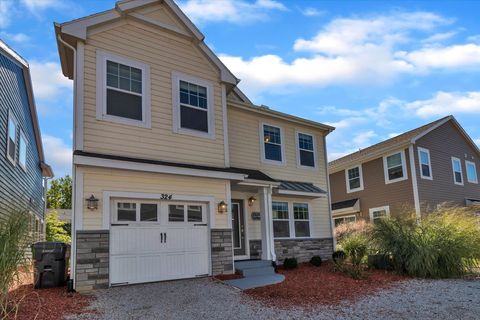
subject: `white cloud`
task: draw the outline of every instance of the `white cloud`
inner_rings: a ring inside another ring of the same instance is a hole
[[[273,0],[256,0],[253,4],[243,0],[189,0],[178,3],[179,5],[189,18],[198,23],[207,22],[217,22],[224,21],[236,24],[241,24],[264,19],[268,17],[267,12],[274,10],[286,11],[287,9],[281,2]]]
[[[59,64],[55,62],[40,62],[35,60],[30,62],[30,67],[32,76],[33,90],[36,98],[42,100],[55,100],[67,90],[70,92],[72,88],[72,82],[65,77],[63,75]]]
[[[480,138],[476,139],[474,139],[474,141],[480,148]]]
[[[334,122],[325,122],[325,124],[332,126],[338,129],[343,129],[350,128],[356,125],[358,125],[364,123],[368,121],[368,119],[364,117],[352,117],[348,118],[342,119],[341,120]]]
[[[445,116],[445,115],[462,113],[467,114],[480,114],[480,91],[474,92],[448,92],[438,91],[431,99],[414,101],[412,102],[404,103],[403,108],[406,110],[413,110],[418,117],[427,118],[438,116]]]
[[[387,137],[389,138],[387,139],[393,138],[400,135],[401,134],[403,133],[393,132],[395,133],[389,133]]]
[[[474,35],[467,37],[467,40],[471,42],[478,43],[480,43],[480,34],[476,35]]]
[[[308,17],[319,16],[325,14],[325,11],[320,10],[312,7],[307,7],[309,8],[301,9],[300,10],[302,14]]]
[[[41,10],[57,6],[62,5],[62,1],[60,0],[22,0],[23,5],[24,5],[29,11],[34,12],[37,10]]]
[[[23,33],[10,33],[2,31],[0,32],[0,36],[1,36],[7,40],[17,43],[25,43],[29,41],[30,39],[30,37]]]
[[[428,43],[443,42],[441,41],[447,40],[455,36],[458,33],[455,31],[449,31],[451,32],[436,33],[423,40],[423,42]]]
[[[360,132],[356,134],[352,141],[355,145],[359,146],[360,148],[365,147],[371,144],[372,143],[370,143],[372,139],[378,137],[378,136],[373,130],[369,130],[369,131]]]
[[[9,0],[4,0],[0,1],[0,28],[3,28],[9,25],[11,20],[11,13],[13,5],[13,1]]]
[[[45,134],[43,134],[42,138],[43,146],[45,151],[46,161],[53,169],[56,176],[63,176],[71,171],[72,161],[72,148],[69,146],[60,138]]]

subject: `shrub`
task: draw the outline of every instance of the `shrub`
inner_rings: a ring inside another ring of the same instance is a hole
[[[353,234],[362,234],[366,235],[370,234],[373,227],[374,226],[370,223],[364,220],[359,220],[355,222],[345,223],[343,223],[339,225],[335,228],[335,236],[337,240],[337,242],[340,242],[345,238]]]
[[[362,263],[368,251],[369,245],[369,240],[366,235],[360,233],[352,234],[342,240],[339,244],[343,249],[350,264],[338,265],[339,269],[344,272],[348,274],[352,277],[356,279],[363,277],[363,265]]]
[[[66,223],[62,221],[58,218],[58,214],[56,212],[52,212],[47,215],[46,220],[46,241],[57,241],[67,243],[71,243],[71,236],[67,232],[65,227]]]
[[[343,261],[346,257],[346,256],[345,252],[341,250],[336,250],[332,255],[332,261],[333,259],[334,263],[343,262]]]
[[[417,222],[413,214],[396,218],[387,218],[379,220],[373,231],[373,237],[376,246],[380,253],[392,254],[394,267],[397,272],[424,278],[444,278],[460,276],[472,271],[474,267],[479,267],[480,249],[480,218],[466,208],[451,207],[436,210]]]
[[[285,269],[294,269],[298,267],[298,262],[296,258],[286,258],[283,265]]]
[[[322,262],[322,260],[320,256],[314,256],[310,259],[310,263],[314,266],[318,267],[321,266]]]
[[[16,313],[16,307],[13,302],[9,300],[8,291],[19,279],[21,273],[21,269],[28,270],[28,260],[25,255],[30,244],[31,239],[29,235],[30,226],[29,221],[30,215],[25,211],[13,210],[4,220],[0,221],[0,291],[0,319],[6,318],[11,314]]]

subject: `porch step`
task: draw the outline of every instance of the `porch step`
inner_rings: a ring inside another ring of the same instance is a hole
[[[245,269],[253,268],[266,267],[270,267],[272,266],[272,262],[267,260],[245,260],[241,261],[235,261],[235,268],[237,271],[241,271]]]
[[[255,288],[265,286],[271,285],[283,282],[285,278],[283,275],[277,274],[273,273],[275,274],[256,276],[252,276],[239,279],[225,281],[225,283],[243,290]]]

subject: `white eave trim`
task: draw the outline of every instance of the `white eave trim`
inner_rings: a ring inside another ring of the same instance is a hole
[[[163,165],[141,163],[130,161],[107,159],[91,157],[79,155],[74,155],[73,162],[76,165],[82,165],[118,169],[138,171],[171,174],[190,176],[203,177],[218,179],[237,180],[243,181],[247,175],[244,174],[232,173],[226,172],[205,170],[189,168],[178,167]]]
[[[327,194],[325,193],[304,192],[300,191],[296,191],[279,189],[277,190],[275,190],[275,194],[281,195],[294,196],[298,196],[314,198],[320,198],[327,197]]]

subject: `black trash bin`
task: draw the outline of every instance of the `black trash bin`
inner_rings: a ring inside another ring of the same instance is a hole
[[[34,264],[34,288],[42,288],[57,287],[65,285],[67,277],[68,260],[70,256],[70,245],[60,242],[37,242],[32,245],[32,252]]]

